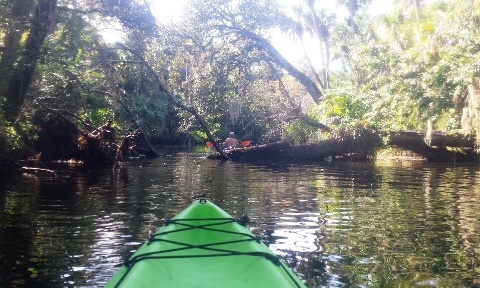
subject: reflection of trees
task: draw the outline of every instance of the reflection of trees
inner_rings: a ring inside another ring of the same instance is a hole
[[[24,285],[26,280],[20,274],[28,271],[28,261],[24,255],[18,253],[17,251],[27,251],[31,244],[32,232],[32,224],[26,215],[35,208],[33,202],[26,202],[16,190],[14,185],[8,185],[2,181],[2,191],[0,195],[0,269],[3,273],[0,273],[0,286],[11,286],[17,283]],[[34,189],[28,189],[31,194],[30,199],[36,199]],[[35,182],[31,180],[32,188],[35,188]],[[22,223],[22,226],[17,225],[17,223]]]
[[[476,167],[403,166],[357,163],[326,163],[315,165],[252,166],[248,164],[211,161],[189,154],[178,153],[155,160],[140,160],[128,163],[122,170],[115,173],[108,169],[77,175],[68,180],[36,179],[18,181],[17,186],[2,185],[0,193],[0,270],[13,273],[0,273],[0,286],[10,287],[12,282],[38,287],[49,285],[82,285],[92,280],[101,284],[113,274],[117,263],[132,253],[148,235],[148,230],[161,225],[161,217],[172,217],[189,204],[193,194],[206,193],[210,199],[235,217],[250,216],[251,220],[249,227],[291,266],[310,287],[341,285],[386,287],[391,286],[409,286],[431,280],[444,287],[472,286],[478,274],[480,216],[476,206],[480,201]]]
[[[325,221],[324,227],[326,236],[324,243],[328,269],[332,274],[343,278],[346,283],[362,285],[410,285],[433,279],[442,285],[473,285],[466,280],[473,271],[468,266],[477,252],[467,246],[465,238],[478,241],[478,213],[466,198],[474,197],[478,198],[478,189],[471,191],[469,187],[475,187],[476,181],[474,174],[475,169],[460,168],[412,167],[375,167],[371,170],[359,165],[355,170],[355,165],[348,165],[348,170],[338,170],[339,175],[331,176],[326,175],[318,182],[320,210]],[[460,185],[459,180],[471,174],[471,182]],[[455,277],[445,276],[456,270]],[[365,186],[362,182],[371,183],[371,187]],[[351,183],[345,183],[345,179],[352,179]],[[375,172],[370,175],[367,171]]]
[[[111,218],[108,211],[116,211],[116,195],[112,190],[125,180],[126,175],[122,173],[115,175],[108,170],[92,172],[91,177],[79,175],[69,178],[53,179],[37,177],[16,179],[15,185],[6,189],[7,193],[0,198],[0,271],[0,287],[47,287],[69,285],[76,283],[86,283],[89,275],[86,271],[102,270],[100,257],[104,257],[107,250],[112,252],[112,257],[120,261],[119,251],[124,250],[123,246],[125,233],[121,224],[124,219],[128,214],[117,213]],[[113,260],[106,257],[104,264]]]
[[[18,185],[11,187],[3,199],[6,204],[0,206],[0,216],[1,237],[5,242],[0,245],[4,249],[0,255],[6,255],[6,261],[2,261],[5,268],[0,277],[0,286],[11,287],[19,286],[32,287],[51,287],[52,283],[62,284],[62,279],[58,276],[58,271],[67,271],[72,264],[68,255],[81,255],[84,251],[78,249],[74,241],[70,242],[72,234],[72,227],[80,227],[87,228],[82,217],[67,217],[75,213],[75,206],[78,196],[63,188],[73,183],[59,183],[49,179],[43,180],[35,178],[24,178],[24,185]],[[83,230],[79,235],[85,235]]]

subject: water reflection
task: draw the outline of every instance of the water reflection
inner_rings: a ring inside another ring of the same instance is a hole
[[[473,165],[460,167],[405,163],[343,163],[297,164],[268,166],[206,160],[203,152],[170,150],[162,152],[167,156],[154,160],[139,160],[128,163],[123,169],[115,172],[109,169],[71,171],[70,176],[59,179],[43,179],[23,177],[2,180],[0,192],[0,272],[0,287],[29,287],[102,286],[122,263],[147,237],[149,232],[162,224],[162,219],[171,217],[191,203],[193,196],[204,194],[235,217],[247,215],[251,218],[250,228],[257,234],[300,275],[309,287],[377,286],[466,287],[480,285],[479,251],[480,213],[477,208],[480,204],[479,169]]]

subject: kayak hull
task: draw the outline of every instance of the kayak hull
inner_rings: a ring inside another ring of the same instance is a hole
[[[109,281],[105,287],[165,287],[174,288],[178,287],[201,288],[228,287],[232,288],[241,287],[305,287],[293,272],[264,244],[242,225],[242,220],[237,220],[208,200],[199,199],[172,219],[168,221],[140,247]]]

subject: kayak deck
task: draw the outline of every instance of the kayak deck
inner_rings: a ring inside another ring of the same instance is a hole
[[[105,287],[231,287],[305,287],[293,272],[264,244],[245,227],[245,219],[235,219],[211,202],[204,199],[199,199],[172,219],[168,221],[140,247],[110,280]]]

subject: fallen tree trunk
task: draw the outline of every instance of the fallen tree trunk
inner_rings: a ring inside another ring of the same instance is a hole
[[[403,147],[409,147],[417,145],[424,145],[440,147],[463,147],[474,148],[476,143],[475,137],[471,134],[464,134],[456,132],[452,133],[436,130],[429,132],[425,131],[405,130],[400,130],[396,131],[392,131],[388,132],[389,138],[390,138],[389,145],[393,145]]]
[[[364,151],[355,151],[347,148],[345,144],[347,144],[337,140],[330,140],[317,143],[297,145],[292,145],[287,142],[283,142],[264,145],[231,149],[224,152],[231,160],[242,162],[261,162],[265,161],[272,162],[286,162],[309,161],[322,161],[335,159],[338,160],[347,160],[362,161],[366,160],[370,157],[362,152]],[[218,153],[209,156],[208,159],[223,159]]]
[[[425,131],[401,130],[403,131],[393,131],[389,132],[390,138],[389,145],[395,146],[407,150],[411,151],[425,158],[429,162],[478,162],[479,156],[475,147],[476,141],[472,134],[452,133],[448,133],[444,131],[432,131],[428,133]]]
[[[333,160],[364,161],[375,158],[375,151],[386,146],[395,146],[401,149],[411,151],[422,157],[428,162],[478,162],[480,158],[476,150],[474,137],[468,134],[454,133],[449,133],[441,131],[431,131],[431,132],[407,130],[382,133],[384,137],[388,134],[390,139],[386,145],[381,142],[380,135],[365,128],[337,132],[335,138],[311,144],[291,145],[286,142],[228,150],[224,153],[233,160],[243,162],[256,162],[260,161],[277,162],[316,161]],[[211,159],[223,159],[217,153],[207,157]]]
[[[273,162],[322,161],[329,160],[352,161],[364,161],[374,158],[376,149],[382,145],[379,135],[365,129],[358,129],[352,134],[338,133],[336,138],[315,143],[298,145],[292,145],[287,142],[282,142],[271,144],[227,150],[225,153],[230,159],[242,162],[255,162],[264,161]],[[223,158],[218,153],[208,156],[209,159],[221,159]]]

